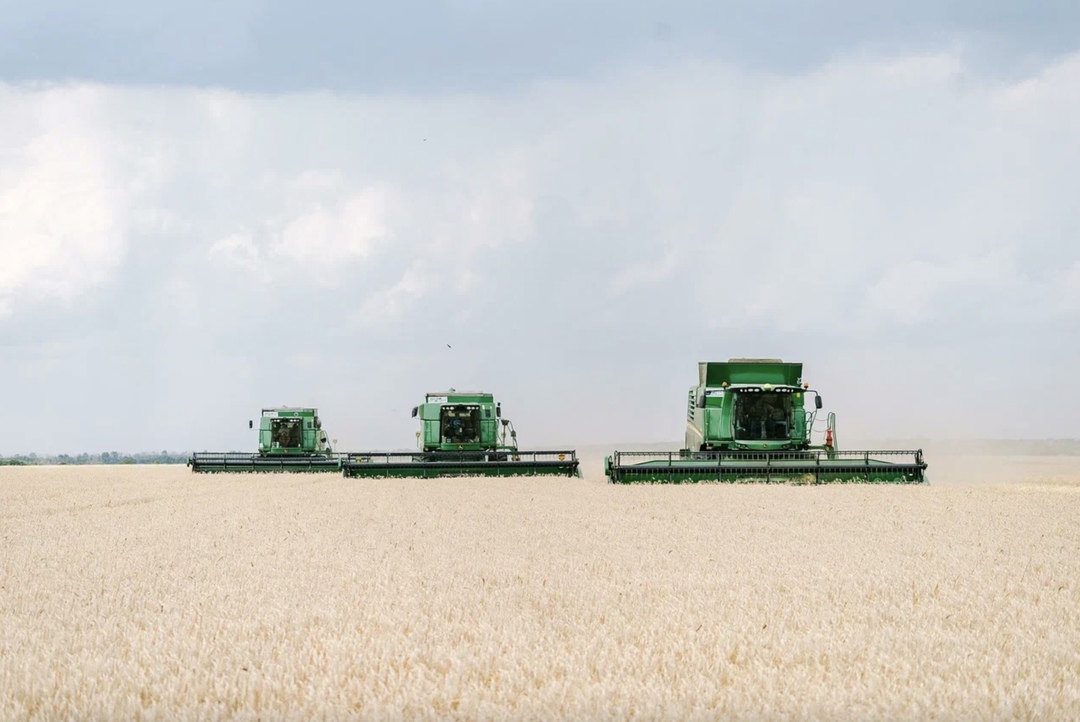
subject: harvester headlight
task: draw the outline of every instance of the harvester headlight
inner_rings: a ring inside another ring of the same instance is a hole
[[[728,387],[728,383],[727,381],[723,381],[721,385],[722,388],[726,388]]]
[[[557,458],[561,461],[565,460],[565,454],[559,454]]]
[[[809,385],[811,385],[807,382],[804,382],[803,384],[803,388],[805,389],[809,389]]]
[[[767,383],[762,386],[763,390],[767,391],[771,391],[772,389],[772,385]]]

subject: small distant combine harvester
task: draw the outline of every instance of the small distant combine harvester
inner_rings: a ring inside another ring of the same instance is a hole
[[[334,453],[316,408],[282,407],[263,409],[260,418],[258,451],[254,453],[216,452],[196,452],[187,462],[194,472],[341,472],[343,455]],[[253,428],[253,422],[249,421],[249,428]]]
[[[927,483],[922,450],[840,450],[837,445],[835,413],[827,414],[823,443],[814,446],[810,440],[822,403],[821,396],[802,380],[802,364],[773,359],[731,359],[727,362],[699,362],[699,383],[689,390],[685,444],[681,451],[617,451],[605,459],[605,471],[611,483],[686,483],[690,482],[793,483]],[[812,395],[814,404],[808,409],[805,401]]]
[[[495,402],[492,394],[483,392],[461,392],[451,389],[445,392],[428,393],[423,404],[412,409],[412,416],[420,419],[421,429],[417,434],[418,451],[375,451],[334,453],[315,408],[282,408],[264,409],[260,420],[258,453],[199,452],[192,455],[187,464],[196,472],[343,472],[346,477],[546,476],[582,476],[575,450],[531,451],[518,449],[516,431],[510,421],[502,417],[501,404]]]
[[[503,417],[501,406],[490,393],[457,391],[451,388],[447,391],[427,393],[423,404],[412,409],[412,416],[419,419],[422,428],[416,433],[419,451],[393,452],[387,451],[348,453],[343,464],[344,475],[348,477],[432,477],[455,476],[537,476],[542,475],[581,476],[575,450],[520,450],[517,445],[517,434],[511,421]]]

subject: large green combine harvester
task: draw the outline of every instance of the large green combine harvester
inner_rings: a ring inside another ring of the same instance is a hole
[[[346,477],[438,477],[461,476],[581,476],[575,450],[523,451],[517,447],[517,434],[511,422],[502,416],[501,404],[495,401],[491,393],[450,391],[427,393],[422,404],[412,409],[412,416],[421,422],[417,438],[418,450],[347,453],[342,465]]]
[[[315,408],[282,407],[263,409],[259,420],[258,449],[257,453],[215,452],[196,452],[187,462],[194,472],[339,472],[342,467],[342,455],[333,452],[326,432]],[[253,428],[253,422],[249,420],[249,428]]]
[[[611,483],[676,483],[709,482],[755,483],[926,483],[926,465],[921,450],[840,450],[837,445],[835,413],[826,415],[822,444],[812,444],[812,433],[823,405],[821,396],[802,379],[802,363],[786,363],[778,359],[732,359],[726,362],[699,362],[699,383],[689,390],[684,448],[675,452],[617,451],[605,459],[605,471]]]

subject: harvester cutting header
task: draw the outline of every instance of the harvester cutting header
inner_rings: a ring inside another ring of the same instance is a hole
[[[798,481],[810,483],[835,482],[875,482],[916,483],[926,481],[922,451],[840,451],[837,447],[835,413],[828,414],[821,444],[812,444],[812,435],[822,403],[821,396],[802,379],[802,363],[786,363],[779,359],[735,359],[724,362],[702,362],[698,364],[698,384],[689,390],[685,447],[677,452],[616,452],[604,462],[610,482],[683,482],[714,481],[745,482]],[[813,408],[806,409],[807,396],[814,396]]]

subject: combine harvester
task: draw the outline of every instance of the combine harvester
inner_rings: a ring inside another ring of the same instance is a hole
[[[421,430],[417,432],[417,443],[421,451],[348,453],[342,466],[346,477],[436,477],[459,476],[536,476],[540,475],[581,476],[575,450],[539,451],[522,451],[517,448],[516,432],[508,419],[502,418],[501,405],[494,401],[492,394],[481,392],[450,391],[426,394],[424,403],[412,409],[412,416],[420,420]]]
[[[802,381],[802,363],[785,363],[778,359],[732,359],[727,362],[699,362],[699,383],[689,391],[685,449],[668,452],[615,452],[605,459],[605,471],[611,483],[774,482],[801,483],[927,483],[922,450],[842,451],[837,448],[835,414],[828,413],[822,445],[811,444],[811,433],[823,400]],[[806,396],[814,395],[813,409],[806,410]]]
[[[339,472],[342,467],[341,455],[333,453],[316,408],[303,408],[282,407],[261,410],[258,452],[253,454],[244,453],[198,452],[193,454],[188,463],[193,472]],[[249,428],[253,428],[253,422],[249,421]]]

